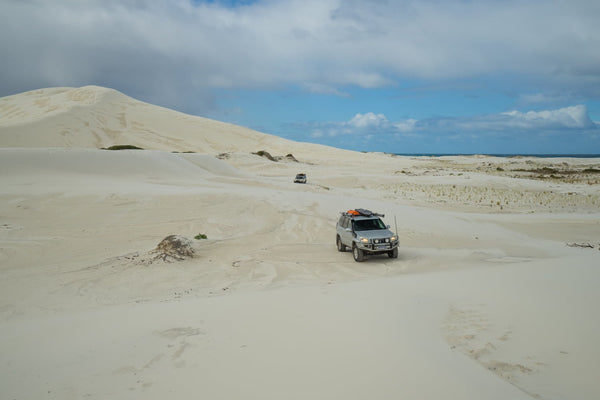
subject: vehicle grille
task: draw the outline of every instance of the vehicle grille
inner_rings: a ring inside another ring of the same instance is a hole
[[[374,239],[371,241],[375,244],[379,244],[390,243],[390,239],[388,238],[376,238],[378,239]]]

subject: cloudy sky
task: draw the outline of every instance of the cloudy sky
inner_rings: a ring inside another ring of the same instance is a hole
[[[320,143],[356,150],[408,153],[600,153],[600,0],[293,0],[0,0],[0,97],[44,87],[98,85],[113,88],[137,99],[196,115],[226,121],[295,140]]]

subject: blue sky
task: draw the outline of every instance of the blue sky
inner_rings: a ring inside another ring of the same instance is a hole
[[[97,85],[111,87],[137,99],[189,113],[245,126],[261,131],[299,141],[320,143],[353,150],[404,153],[600,153],[600,3],[596,0],[445,0],[380,1],[338,0],[193,0],[90,0],[86,1],[0,0],[0,55],[0,97],[43,87]]]

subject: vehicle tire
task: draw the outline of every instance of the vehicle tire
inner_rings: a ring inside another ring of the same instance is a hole
[[[339,235],[336,238],[336,242],[337,248],[339,252],[345,252],[347,247],[342,243],[340,238]]]
[[[364,259],[364,252],[354,244],[353,245],[352,249],[354,260],[357,262],[362,262]]]
[[[388,252],[389,259],[390,258],[397,258],[398,256],[398,249],[397,247],[392,250]]]

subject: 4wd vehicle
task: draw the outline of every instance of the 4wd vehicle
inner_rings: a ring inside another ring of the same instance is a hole
[[[338,251],[343,252],[349,247],[352,251],[355,261],[360,262],[364,260],[365,255],[378,254],[386,253],[391,258],[397,258],[399,242],[398,238],[381,219],[385,215],[376,213],[363,209],[357,209],[342,212],[336,225],[337,234],[336,237],[336,243]]]
[[[306,183],[307,181],[306,174],[304,173],[301,173],[297,174],[294,180],[294,183]]]

